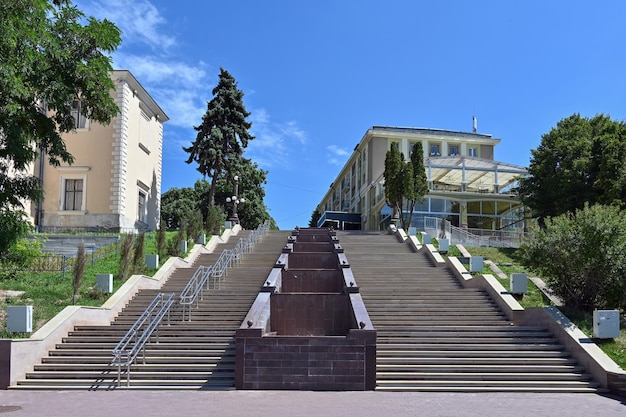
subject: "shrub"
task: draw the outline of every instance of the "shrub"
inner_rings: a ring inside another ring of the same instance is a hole
[[[214,206],[208,206],[208,212],[207,217],[205,223],[205,229],[209,233],[219,235],[221,232],[221,228],[227,218],[225,214],[220,207]]]
[[[140,274],[144,272],[145,268],[144,246],[145,240],[145,232],[140,232],[135,240],[133,259],[132,261],[133,267],[133,274]]]
[[[166,257],[167,253],[167,237],[164,225],[162,225],[158,230],[156,239],[157,243],[157,253],[159,257],[159,259],[163,259]]]
[[[78,245],[76,259],[74,264],[73,273],[73,281],[72,279],[73,293],[72,302],[75,306],[77,299],[78,293],[82,284],[86,263],[85,249],[84,242],[81,240]]]
[[[201,233],[203,229],[202,219],[202,215],[200,211],[196,209],[196,211],[191,212],[186,220],[186,235],[188,239],[196,239]]]
[[[588,311],[597,308],[617,308],[626,306],[626,215],[616,207],[597,205],[590,206],[586,205],[584,209],[546,219],[544,229],[535,228],[520,249],[521,262],[526,267],[542,276],[550,287],[568,306]]]
[[[134,242],[134,234],[127,234],[122,241],[120,252],[120,261],[119,265],[118,276],[121,281],[125,281],[129,277],[132,267],[132,259],[133,261],[132,253]]]
[[[180,256],[181,252],[180,248],[182,242],[186,240],[186,234],[185,229],[181,227],[176,234],[173,239],[169,242],[168,249],[168,254],[171,256]]]

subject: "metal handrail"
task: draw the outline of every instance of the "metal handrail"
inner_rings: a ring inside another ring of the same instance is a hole
[[[183,305],[182,314],[182,320],[186,318],[191,322],[192,308],[194,303],[198,304],[198,300],[203,298],[204,290],[211,288],[211,282],[209,278],[213,278],[213,288],[219,288],[222,279],[227,273],[227,268],[240,263],[244,255],[242,254],[251,252],[255,245],[266,233],[269,229],[270,225],[269,220],[265,222],[249,234],[245,239],[240,238],[232,250],[224,250],[216,262],[213,266],[200,266],[180,294],[179,299],[179,304]],[[187,308],[190,309],[187,316]]]
[[[203,297],[205,287],[208,289],[212,266],[206,266],[200,265],[187,284],[181,292],[179,296],[179,304],[182,305],[182,320],[184,321],[187,315],[187,309],[188,311],[188,320],[191,321],[192,306],[195,301],[197,307],[197,304]]]
[[[138,355],[142,353],[142,363],[145,364],[145,345],[149,342],[152,335],[156,330],[157,334],[156,341],[158,344],[159,334],[159,327],[164,317],[167,315],[169,326],[170,322],[170,309],[174,302],[174,293],[158,293],[150,304],[112,351],[114,357],[111,364],[118,366],[118,374],[117,383],[119,387],[121,383],[121,372],[122,366],[126,366],[126,385],[130,387],[130,380],[131,366],[135,361]]]
[[[232,260],[233,250],[227,250],[225,249],[220,255],[218,259],[213,266],[211,273],[211,277],[213,278],[214,288],[221,289],[221,283],[225,276],[227,276],[228,268],[231,264]]]

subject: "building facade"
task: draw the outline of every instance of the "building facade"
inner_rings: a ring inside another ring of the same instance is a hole
[[[107,126],[92,122],[81,112],[79,101],[73,103],[77,129],[63,135],[67,149],[75,157],[72,165],[51,166],[44,154],[34,169],[43,184],[44,198],[40,205],[33,204],[31,211],[34,223],[40,231],[75,230],[108,230],[112,231],[151,230],[158,228],[160,205],[162,162],[163,125],[169,118],[149,94],[128,70],[115,70],[110,73],[115,85],[114,96],[119,112]]]
[[[425,218],[444,218],[454,226],[467,229],[498,230],[521,230],[524,226],[523,208],[514,191],[519,177],[527,174],[527,170],[519,166],[498,162],[494,159],[496,146],[501,140],[485,134],[432,129],[374,126],[367,131],[317,207],[321,215],[318,226],[333,226],[344,229],[384,230],[390,222],[391,209],[386,203],[384,195],[384,167],[386,152],[393,146],[397,146],[408,162],[414,145],[419,141],[422,145],[429,190],[423,201],[416,204],[411,224],[418,228],[422,227]]]

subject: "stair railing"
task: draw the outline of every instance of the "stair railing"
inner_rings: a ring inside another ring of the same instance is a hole
[[[199,266],[197,270],[181,292],[179,298],[179,304],[183,305],[182,312],[182,320],[191,321],[192,309],[194,303],[198,306],[199,300],[203,299],[204,290],[211,288],[211,278],[213,279],[212,288],[219,289],[223,277],[227,275],[227,269],[240,263],[243,258],[244,253],[248,253],[252,251],[255,245],[266,233],[269,229],[270,223],[266,220],[263,224],[249,234],[245,239],[239,238],[233,250],[224,250],[216,262],[213,266]]]
[[[191,321],[192,306],[195,302],[198,305],[199,300],[203,299],[204,289],[208,289],[209,279],[211,274],[212,266],[206,266],[200,265],[196,271],[179,295],[179,303],[182,307],[182,319],[184,322],[187,316],[188,321]]]
[[[112,351],[114,357],[111,364],[116,365],[118,369],[117,382],[118,388],[121,384],[121,377],[122,367],[126,367],[126,387],[130,386],[131,365],[133,364],[141,352],[142,355],[142,363],[145,364],[145,346],[150,340],[153,334],[156,330],[156,343],[159,343],[159,328],[162,321],[167,315],[168,325],[170,324],[170,310],[175,300],[175,293],[158,293],[146,309]]]

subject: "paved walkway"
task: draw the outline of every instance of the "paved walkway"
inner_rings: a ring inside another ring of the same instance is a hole
[[[507,417],[589,417],[594,416],[609,417],[626,416],[626,399],[589,394],[481,393],[477,394],[435,393],[263,391],[122,391],[100,392],[68,391],[0,391],[0,417],[15,417],[45,416],[50,417],[87,416],[91,417],[228,416],[270,416],[275,417],[290,416],[357,417],[382,416],[466,417],[488,416]]]

